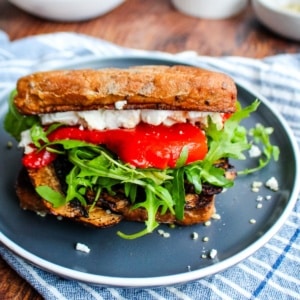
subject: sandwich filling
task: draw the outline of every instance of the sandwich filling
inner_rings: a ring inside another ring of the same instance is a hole
[[[124,110],[120,111],[106,110],[97,110],[99,111],[76,112],[70,112],[50,114],[44,114],[40,116],[42,126],[49,126],[52,124],[61,124],[61,126],[53,131],[48,136],[49,141],[53,142],[61,140],[78,140],[97,145],[104,145],[113,152],[124,162],[138,168],[147,168],[152,167],[160,169],[164,169],[168,167],[174,168],[184,147],[188,150],[188,155],[186,160],[186,164],[196,161],[203,160],[208,150],[207,142],[204,129],[208,127],[208,119],[210,118],[217,128],[221,129],[225,120],[229,115],[221,113],[214,113],[179,111],[135,110]],[[21,133],[21,139],[19,146],[25,148],[25,155],[23,159],[23,163],[26,167],[33,168],[38,168],[46,165],[52,162],[57,156],[54,152],[43,150],[42,152],[35,147],[32,139],[31,130],[26,130]]]

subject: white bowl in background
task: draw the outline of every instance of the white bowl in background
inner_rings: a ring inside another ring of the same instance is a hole
[[[33,15],[43,18],[56,21],[65,21],[69,22],[74,21],[81,21],[90,19],[104,14],[112,10],[118,6],[126,0],[8,0],[13,4],[23,10]]]
[[[259,21],[268,28],[274,32],[284,37],[295,40],[300,41],[300,0],[252,0],[252,5],[255,13]]]
[[[188,15],[200,18],[211,19],[222,19],[231,17],[238,14],[247,6],[248,0],[172,0],[173,5],[181,12]]]

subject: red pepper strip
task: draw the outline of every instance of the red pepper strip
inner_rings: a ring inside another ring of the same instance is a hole
[[[101,144],[105,144],[108,149],[117,154],[122,161],[139,168],[145,168],[152,167],[162,169],[169,167],[175,167],[178,159],[179,158],[184,146],[188,146],[188,153],[187,164],[204,158],[208,150],[205,135],[201,129],[189,123],[179,123],[169,127],[162,125],[156,126],[142,123],[132,129],[118,129],[98,131],[96,130],[82,130],[77,127],[61,127],[51,133],[48,137],[50,141],[54,141],[70,139],[80,140],[97,145]]]
[[[48,152],[47,150],[43,149],[39,151],[37,150],[35,150],[32,152],[23,156],[22,161],[23,165],[28,168],[38,169],[51,163],[56,159],[57,155],[54,153]]]
[[[231,117],[232,113],[224,113],[223,116],[223,123],[224,123]]]

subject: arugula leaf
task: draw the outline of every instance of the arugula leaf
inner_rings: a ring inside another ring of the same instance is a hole
[[[215,167],[215,162],[223,158],[233,158],[242,160],[247,157],[242,153],[251,147],[251,145],[248,141],[247,136],[247,130],[239,124],[243,119],[247,117],[258,108],[260,102],[257,100],[250,105],[242,109],[238,104],[237,110],[225,123],[223,129],[219,130],[215,124],[210,119],[206,133],[208,138],[209,150],[204,160],[193,163],[189,165],[185,166],[185,173],[189,182],[193,184],[199,194],[202,190],[202,182],[206,182],[216,186],[225,187],[230,187],[234,184],[232,180],[226,179],[225,174],[225,170]]]
[[[202,174],[201,176],[202,167],[199,165],[201,164],[191,164],[185,167],[185,173],[187,177],[188,182],[190,182],[194,186],[196,193],[200,194],[202,191]]]
[[[71,149],[69,152],[69,159],[74,165],[74,167],[67,177],[68,188],[65,203],[74,199],[78,199],[85,206],[85,196],[87,189],[96,190],[103,189],[112,190],[113,185],[124,184],[125,188],[125,192],[133,201],[134,205],[132,209],[143,207],[147,210],[148,215],[148,219],[145,223],[147,229],[133,235],[120,234],[124,237],[128,238],[139,237],[153,231],[158,225],[155,217],[159,208],[161,208],[161,213],[168,211],[174,212],[174,202],[167,188],[161,183],[165,182],[160,180],[161,185],[157,185],[148,175],[152,173],[141,169],[135,169],[114,159],[112,155],[102,148],[96,146],[78,149]],[[137,186],[143,187],[145,191],[146,197],[145,201],[135,203],[136,191]],[[172,177],[166,175],[167,181]]]
[[[250,129],[249,131],[249,135],[253,137],[254,141],[256,144],[260,144],[263,148],[263,156],[259,159],[259,163],[258,166],[250,169],[246,169],[238,172],[239,175],[243,175],[248,174],[259,171],[261,169],[268,165],[272,158],[276,161],[278,160],[280,152],[280,150],[277,145],[272,145],[270,140],[270,136],[273,132],[274,129],[270,127],[265,127],[261,124],[256,124],[256,126],[255,127]]]
[[[124,187],[125,196],[130,198],[131,203],[133,203],[134,204],[136,199],[137,193],[137,185],[133,184],[130,182],[125,182]]]
[[[38,124],[40,123],[39,118],[38,116],[26,116],[19,113],[14,104],[14,98],[17,93],[16,90],[13,90],[10,95],[9,100],[9,109],[5,117],[4,122],[4,129],[10,134],[18,141],[20,141],[21,137],[21,132],[31,128],[34,124]]]
[[[30,132],[31,138],[34,145],[38,148],[42,147],[41,141],[44,144],[49,142],[47,136],[47,135],[43,128],[40,124],[35,124],[31,127]]]
[[[78,177],[78,173],[80,172],[80,168],[76,166],[75,166],[67,176],[66,178],[66,182],[68,185],[68,187],[64,204],[74,199],[76,199],[80,201],[82,205],[86,205],[85,195],[88,187],[92,188],[91,180],[86,178],[80,177]]]
[[[139,238],[152,232],[159,226],[159,224],[156,220],[156,214],[161,204],[162,204],[160,200],[158,200],[156,196],[152,191],[151,189],[147,188],[145,189],[146,195],[146,199],[144,202],[136,204],[133,209],[136,209],[141,207],[146,209],[147,211],[148,216],[146,221],[145,222],[146,227],[145,229],[133,234],[126,234],[122,232],[118,231],[117,234],[121,237],[125,239],[134,239]]]
[[[54,190],[48,186],[39,186],[35,189],[37,193],[37,194],[41,196],[44,199],[49,202],[55,207],[59,207],[65,204],[65,197],[59,192]]]
[[[184,146],[176,163],[176,168],[179,168],[185,165],[186,162],[188,157],[188,147],[186,146]]]
[[[253,112],[258,108],[260,102],[257,100],[248,106],[243,109],[238,105],[237,111],[225,122],[223,130],[218,130],[215,124],[210,121],[209,126],[206,132],[209,139],[209,150],[205,158],[204,167],[208,166],[214,163],[218,160],[225,157],[237,159],[245,159],[244,151],[250,148],[250,145],[247,139],[247,131],[243,126],[239,125],[241,121],[249,116]]]
[[[182,220],[184,216],[185,197],[184,178],[184,168],[179,168],[174,170],[173,174],[174,176],[172,186],[172,194],[173,200],[175,204],[175,215],[178,220]]]
[[[59,123],[55,123],[49,126],[50,127],[46,130],[38,123],[36,123],[31,127],[30,132],[31,137],[34,144],[37,148],[41,148],[43,144],[48,143],[49,143],[48,137],[47,136],[53,131],[59,127],[60,127],[63,125]],[[42,141],[43,143],[40,142]]]

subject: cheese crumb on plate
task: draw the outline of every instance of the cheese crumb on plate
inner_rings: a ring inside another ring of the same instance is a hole
[[[78,251],[80,251],[86,253],[90,253],[90,248],[86,245],[82,243],[76,243],[75,249]]]

